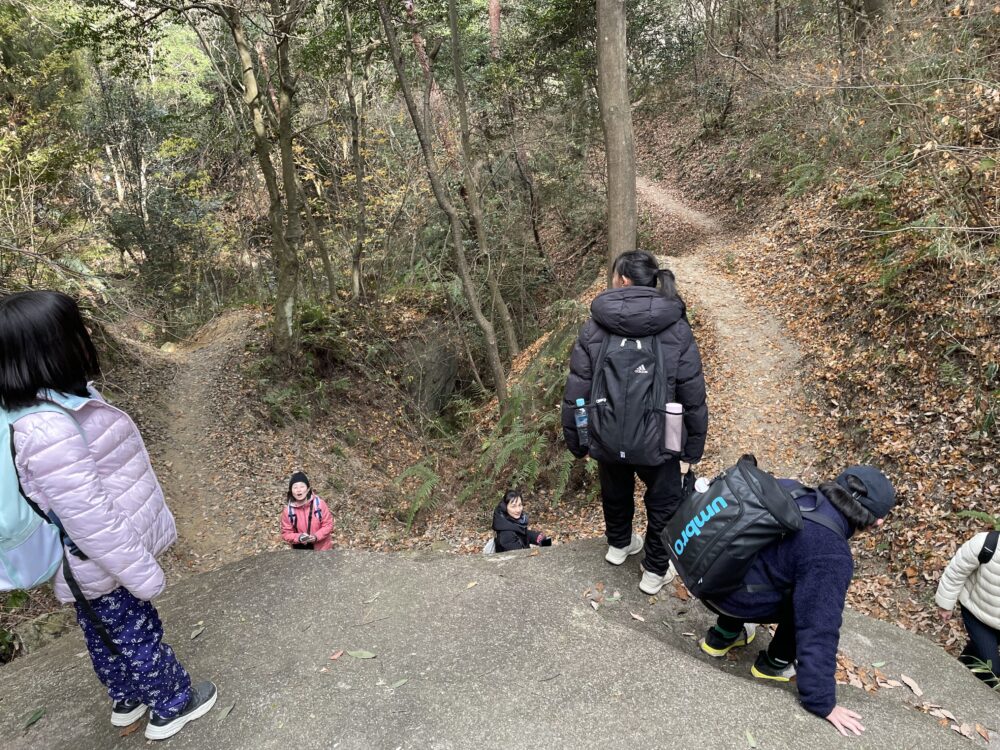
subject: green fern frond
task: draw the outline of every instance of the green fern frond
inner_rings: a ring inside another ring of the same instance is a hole
[[[440,481],[440,477],[428,464],[427,459],[411,466],[404,470],[395,481],[396,486],[403,492],[403,485],[408,479],[415,478],[420,482],[410,501],[406,523],[406,531],[410,530],[417,514],[423,509],[431,510],[437,506],[439,499],[434,492]]]
[[[568,486],[572,470],[575,460],[574,456],[568,452],[561,452],[553,463],[553,468],[558,467],[556,470],[556,479],[552,495],[551,502],[553,507],[559,503]]]

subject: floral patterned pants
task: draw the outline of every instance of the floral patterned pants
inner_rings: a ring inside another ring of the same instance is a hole
[[[76,603],[77,619],[82,629],[96,674],[107,689],[113,701],[138,700],[147,705],[160,717],[172,718],[184,708],[190,695],[190,676],[177,660],[170,646],[162,642],[163,630],[158,614],[152,603],[138,599],[122,587],[89,602],[120,652],[117,656],[111,654],[99,636],[89,616]]]

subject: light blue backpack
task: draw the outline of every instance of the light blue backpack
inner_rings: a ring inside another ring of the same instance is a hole
[[[0,409],[0,591],[32,588],[46,582],[54,576],[63,559],[63,548],[60,529],[46,517],[39,507],[24,495],[15,467],[13,441],[13,423],[25,415],[41,411],[65,412],[53,403],[44,402],[40,404],[11,411]]]

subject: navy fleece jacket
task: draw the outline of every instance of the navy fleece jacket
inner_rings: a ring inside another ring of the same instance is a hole
[[[770,584],[780,589],[791,589],[796,642],[797,684],[803,708],[825,718],[836,705],[835,678],[837,649],[846,595],[853,573],[853,560],[847,539],[852,531],[844,516],[824,498],[818,507],[819,512],[842,525],[844,536],[820,524],[804,521],[802,530],[786,537],[761,551],[746,577],[745,584]],[[751,622],[772,622],[781,600],[780,591],[750,593],[740,590],[714,603],[727,614]],[[799,497],[798,502],[803,509],[817,507],[817,493]],[[797,486],[787,480],[779,480],[790,490]]]

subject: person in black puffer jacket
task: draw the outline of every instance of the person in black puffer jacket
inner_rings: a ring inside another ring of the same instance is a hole
[[[608,548],[605,560],[619,566],[629,557],[645,549],[640,590],[655,595],[673,576],[669,556],[660,538],[662,529],[678,507],[682,492],[682,465],[695,464],[702,458],[708,425],[705,384],[699,352],[686,316],[685,304],[677,294],[673,272],[660,268],[651,253],[635,251],[620,255],[614,265],[613,288],[598,295],[591,304],[591,318],[583,327],[571,355],[570,370],[562,405],[562,425],[567,448],[580,459],[589,453],[598,463]],[[605,455],[600,445],[581,445],[574,419],[577,398],[591,405],[592,379],[602,346],[610,335],[637,338],[655,335],[672,399],[683,405],[686,437],[680,457],[664,453],[654,465],[634,465],[616,462],[613,456]],[[647,531],[645,541],[633,531],[635,475],[646,484]]]
[[[499,553],[513,550],[526,549],[532,544],[540,546],[551,546],[552,541],[542,533],[528,528],[528,516],[523,510],[523,497],[521,491],[517,489],[507,491],[504,497],[494,510],[493,523],[492,527],[496,534],[495,545],[495,552]]]

